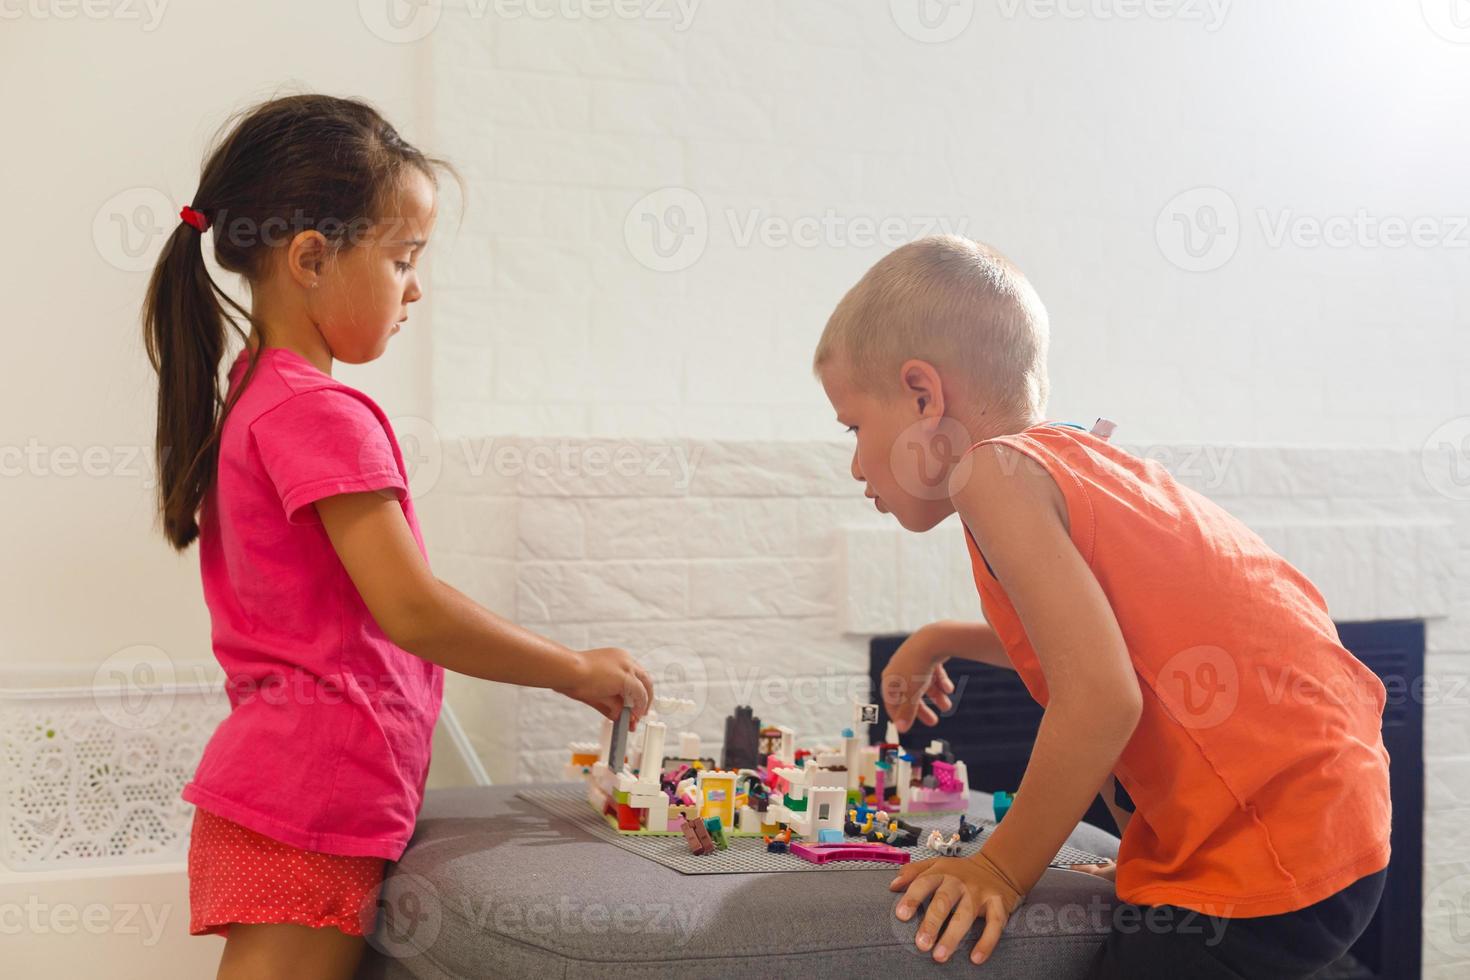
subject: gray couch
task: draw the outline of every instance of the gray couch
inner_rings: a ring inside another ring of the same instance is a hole
[[[445,980],[449,978],[676,978],[782,976],[824,977],[953,975],[974,970],[967,958],[981,923],[947,965],[936,964],[912,943],[919,916],[905,924],[892,915],[897,896],[886,888],[895,870],[684,875],[597,838],[515,796],[518,786],[437,790],[428,794],[413,840],[384,883],[378,927],[357,976],[361,980]],[[1082,976],[1106,932],[1115,902],[1111,882],[1079,872],[1049,869],[1012,918],[991,962],[981,969],[988,976],[1061,980]],[[1118,838],[1082,823],[1069,842],[1095,854],[1116,857]],[[971,815],[989,815],[988,797],[977,793]]]

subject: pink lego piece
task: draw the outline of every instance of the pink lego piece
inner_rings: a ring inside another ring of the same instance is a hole
[[[955,768],[952,764],[936,761],[932,767],[938,789],[947,793],[957,792],[960,788],[960,784],[955,775]]]
[[[844,860],[869,861],[896,864],[907,864],[911,855],[905,850],[880,843],[856,842],[813,844],[794,842],[790,846],[790,852],[814,864],[824,864],[831,861]]]

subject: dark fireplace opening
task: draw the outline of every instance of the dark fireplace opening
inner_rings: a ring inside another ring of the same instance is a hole
[[[1390,777],[1393,818],[1389,872],[1378,910],[1362,937],[1342,960],[1317,975],[1321,979],[1366,978],[1417,980],[1421,975],[1421,928],[1424,788],[1422,679],[1424,675],[1424,623],[1416,620],[1337,623],[1342,644],[1383,680],[1388,694],[1382,730],[1390,760]],[[916,725],[900,739],[906,749],[921,750],[932,739],[947,739],[957,758],[966,761],[971,788],[982,791],[1013,790],[1020,784],[1043,712],[1013,671],[954,658],[945,665],[959,692],[955,707],[933,727]],[[879,690],[882,671],[905,636],[881,636],[870,642],[870,675],[873,688],[872,700],[881,705]],[[1118,829],[1107,806],[1097,796],[1083,819],[1117,835]],[[880,717],[869,733],[872,742],[881,740],[889,719],[880,706]]]

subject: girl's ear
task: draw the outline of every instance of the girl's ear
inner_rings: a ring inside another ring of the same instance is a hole
[[[312,229],[296,234],[288,247],[286,259],[287,269],[294,281],[307,288],[314,286],[321,276],[327,255],[328,250],[326,238],[319,232]]]

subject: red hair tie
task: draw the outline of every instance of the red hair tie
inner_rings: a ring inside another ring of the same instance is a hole
[[[202,233],[208,229],[210,223],[209,219],[203,212],[186,205],[180,210],[180,219]]]

